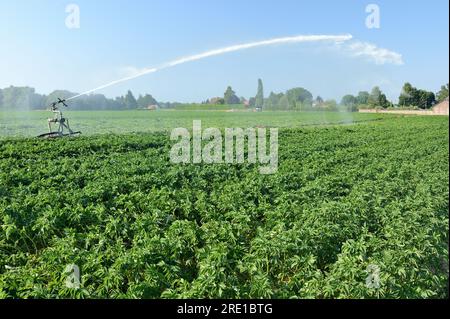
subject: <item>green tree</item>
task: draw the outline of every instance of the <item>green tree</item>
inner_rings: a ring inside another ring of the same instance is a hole
[[[288,98],[286,94],[283,94],[279,101],[278,106],[280,109],[284,110],[288,110],[290,108],[289,103],[289,102]]]
[[[425,109],[429,109],[430,108],[434,105],[436,101],[436,97],[434,93],[423,90],[419,90],[419,97],[418,104],[419,108]]]
[[[322,104],[322,108],[327,111],[336,111],[338,110],[337,103],[335,100],[331,99],[332,100],[327,100]]]
[[[348,94],[350,95],[345,95],[342,99],[340,104],[344,106],[350,106],[350,107],[355,105],[358,104],[358,101],[356,97],[352,95]]]
[[[418,107],[422,109],[427,109],[432,107],[436,101],[436,97],[434,93],[419,89],[415,88],[409,83],[405,83],[402,89],[399,99],[399,106],[413,106]]]
[[[146,108],[149,106],[154,105],[158,105],[158,102],[154,98],[153,96],[149,94],[145,94],[144,96],[140,95],[137,101],[138,106],[141,108]]]
[[[371,107],[379,106],[380,97],[382,93],[381,92],[380,88],[376,86],[376,87],[373,88],[369,96],[368,103]]]
[[[0,89],[0,108],[3,108],[3,91],[4,90]]]
[[[417,89],[413,87],[410,83],[405,83],[402,89],[402,91],[399,97],[399,105],[402,106],[415,106],[418,95]]]
[[[265,108],[273,109],[277,109],[281,107],[280,106],[279,104],[281,99],[284,95],[283,93],[275,94],[277,93],[271,92],[269,96],[265,101],[264,104]]]
[[[315,100],[315,104],[318,106],[322,105],[324,102],[323,98],[321,96],[317,96]]]
[[[106,98],[103,94],[92,94],[94,95],[84,96],[83,95],[82,99],[85,103],[84,107],[82,109],[86,110],[95,109],[103,110],[110,109],[110,100]]]
[[[307,90],[303,88],[299,87],[300,88],[294,88],[287,91],[286,94],[288,100],[289,106],[292,109],[301,109],[312,105],[313,95]]]
[[[384,108],[388,108],[393,106],[393,105],[387,98],[385,94],[381,94],[379,102],[379,105]]]
[[[138,108],[138,104],[132,92],[129,90],[126,95],[124,100],[125,108],[128,109],[136,109]]]
[[[441,86],[441,88],[439,92],[437,93],[436,98],[437,96],[437,101],[440,102],[444,101],[449,95],[449,85],[448,83],[445,85]]]
[[[224,94],[224,103],[227,104],[238,104],[240,103],[240,99],[237,97],[235,93],[231,87],[232,86],[228,86],[226,91]]]
[[[386,95],[382,92],[378,86],[377,86],[372,89],[372,90],[368,99],[368,104],[372,107],[379,107],[386,108],[390,106],[391,106],[391,104],[387,99]]]
[[[34,88],[26,87],[17,87],[11,86],[2,90],[2,104],[5,109],[24,110],[29,110],[43,108],[44,102],[44,96],[36,93]]]
[[[369,96],[370,96],[369,92],[365,91],[360,91],[358,94],[357,98],[356,96],[357,104],[362,105],[367,105],[369,100]]]
[[[261,108],[264,106],[264,94],[263,83],[261,79],[258,79],[258,85],[257,94],[255,98],[255,106]]]
[[[122,96],[118,96],[120,97],[116,97],[114,101],[117,107],[117,109],[125,109],[125,98]]]

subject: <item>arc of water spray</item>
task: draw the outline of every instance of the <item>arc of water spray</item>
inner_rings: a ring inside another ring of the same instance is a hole
[[[343,35],[302,35],[290,37],[285,37],[236,45],[209,51],[203,53],[181,58],[164,64],[158,67],[145,69],[138,73],[103,85],[91,90],[79,94],[69,98],[66,100],[68,101],[97,91],[117,84],[131,80],[148,74],[153,73],[182,64],[210,57],[232,52],[244,50],[257,47],[260,47],[278,44],[282,44],[306,42],[312,42],[331,41],[337,43],[343,42],[353,39],[352,35],[348,34]]]

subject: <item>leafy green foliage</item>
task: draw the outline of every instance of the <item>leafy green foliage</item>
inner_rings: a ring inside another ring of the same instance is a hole
[[[37,109],[41,107],[45,100],[45,96],[40,95],[36,93],[34,88],[26,87],[15,87],[11,86],[0,90],[0,109],[4,108],[25,109]]]
[[[135,98],[132,92],[129,90],[127,93],[127,94],[124,99],[125,108],[128,109],[136,109],[138,106],[137,100]]]
[[[257,94],[255,98],[255,106],[259,108],[262,108],[264,105],[264,92],[263,83],[261,79],[258,79],[258,83]]]
[[[367,105],[369,100],[370,95],[369,92],[365,91],[361,91],[360,93],[359,91],[357,98],[356,96],[357,102],[357,104],[362,105]]]
[[[137,101],[138,105],[138,107],[142,108],[146,108],[153,105],[158,105],[158,103],[155,98],[152,95],[148,94],[143,95],[145,96],[140,95]]]
[[[36,109],[45,110],[50,104],[54,102],[59,98],[63,98],[67,99],[77,94],[66,90],[56,90],[48,95],[43,95],[36,93],[34,88],[24,87],[17,87],[11,86],[0,91],[0,110],[38,110]],[[101,94],[92,94],[88,95],[82,96],[70,102],[70,110],[89,110],[94,108],[98,110],[115,110],[124,109],[129,106],[125,103],[129,101],[129,97],[118,97],[115,99],[109,99]],[[132,108],[138,108],[131,100]]]
[[[307,90],[303,88],[294,88],[287,91],[286,95],[290,108],[295,109],[302,109],[302,106],[310,106],[312,103],[313,99],[313,95]]]
[[[387,108],[393,105],[387,100],[387,99],[386,95],[381,91],[379,87],[375,86],[372,90],[368,98],[368,105],[371,107],[376,107]]]
[[[354,106],[358,104],[358,100],[357,97],[354,96],[349,94],[344,96],[341,101],[341,105],[348,106]]]
[[[399,98],[399,105],[408,107],[409,106],[414,106],[418,107],[422,109],[428,109],[432,107],[436,101],[434,92],[426,92],[428,91],[418,89],[414,87],[409,83],[405,83],[403,87],[402,92]]]
[[[97,136],[49,141],[30,139],[9,139],[0,141],[0,298],[344,298],[448,298],[448,168],[449,150],[448,119],[436,117],[389,117],[382,120],[349,126],[285,129],[280,131],[280,164],[278,174],[261,176],[256,165],[174,165],[169,162],[170,140],[164,133]],[[81,268],[81,290],[65,288],[64,267],[74,263]],[[372,289],[365,286],[366,268],[373,263],[380,268],[380,289]]]
[[[443,101],[449,97],[449,84],[447,83],[446,85],[442,85],[440,90],[437,94],[436,97],[438,102],[442,102]]]
[[[224,94],[224,103],[230,105],[240,104],[240,100],[237,96],[233,90],[230,86],[228,86],[226,91]]]

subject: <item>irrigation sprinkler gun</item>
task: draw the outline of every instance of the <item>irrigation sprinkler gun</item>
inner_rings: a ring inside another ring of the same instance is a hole
[[[80,131],[74,132],[70,127],[68,119],[64,117],[59,107],[61,105],[68,107],[65,100],[58,98],[58,102],[53,102],[50,106],[53,113],[54,117],[48,119],[48,124],[49,132],[38,136],[38,138],[57,138],[69,136],[74,136],[82,134]],[[56,124],[58,127],[56,131],[53,131],[52,124]]]

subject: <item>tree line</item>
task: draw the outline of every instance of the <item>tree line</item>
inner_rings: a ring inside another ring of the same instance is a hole
[[[339,103],[333,99],[325,100],[320,96],[314,98],[312,93],[303,87],[298,87],[290,89],[283,93],[270,92],[269,96],[265,99],[264,94],[263,82],[259,78],[256,96],[252,97],[248,100],[242,97],[240,99],[230,85],[226,90],[223,97],[221,97],[205,100],[202,104],[215,104],[219,105],[228,104],[245,104],[250,107],[271,110],[285,110],[308,111],[320,110],[329,111],[336,111],[341,110],[353,112],[361,108],[384,108],[384,109],[396,107],[403,108],[428,109],[448,98],[449,84],[443,85],[439,92],[435,93],[413,87],[410,83],[405,83],[399,97],[399,101],[397,105],[387,99],[386,95],[377,85],[370,91],[361,91],[356,95],[348,94],[343,97]]]
[[[349,95],[344,96],[341,101],[341,105],[345,105],[360,108],[389,108],[393,107],[423,109],[430,109],[436,104],[441,102],[448,98],[449,84],[442,85],[440,91],[435,94],[435,93],[414,87],[408,82],[404,84],[404,85],[400,94],[398,104],[394,105],[391,101],[388,101],[385,94],[381,91],[379,87],[375,87],[370,94],[367,92],[360,92],[357,96]]]
[[[45,109],[59,98],[66,99],[76,95],[75,93],[64,90],[58,90],[54,91],[48,95],[43,95],[36,93],[34,88],[28,87],[17,87],[11,86],[4,89],[0,89],[0,109],[9,110],[40,110]],[[74,110],[90,110],[94,109],[103,110],[129,110],[142,108],[146,108],[151,105],[158,105],[158,103],[151,94],[140,95],[137,99],[130,90],[126,95],[117,97],[113,99],[107,98],[101,94],[93,94],[80,97],[70,101],[70,108]]]
[[[222,97],[205,100],[202,104],[230,105],[239,104],[244,104],[249,107],[270,110],[290,110],[303,111],[316,110],[335,111],[339,110],[356,111],[361,108],[390,108],[394,107],[428,109],[448,98],[449,84],[443,85],[439,92],[435,93],[413,87],[410,83],[405,83],[402,89],[397,106],[389,100],[378,86],[374,87],[371,92],[361,91],[356,95],[348,94],[343,97],[339,103],[334,99],[325,100],[318,95],[315,99],[312,93],[303,87],[292,88],[283,93],[270,92],[267,98],[264,97],[264,88],[262,80],[258,78],[257,94],[250,98],[238,97],[232,87],[228,86]],[[162,108],[172,108],[184,103],[174,102],[158,102],[151,94],[139,95],[137,99],[130,90],[126,95],[117,97],[113,99],[108,98],[101,94],[93,94],[80,97],[71,101],[69,106],[74,110],[129,110],[146,108],[150,106],[158,106]],[[35,110],[44,109],[59,98],[69,98],[77,94],[63,90],[57,90],[47,95],[43,95],[36,93],[34,88],[28,87],[17,87],[12,86],[0,90],[0,109],[9,110]]]

